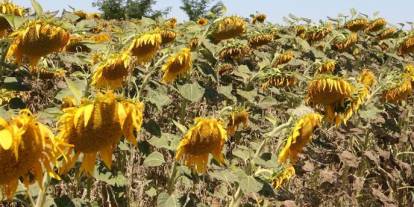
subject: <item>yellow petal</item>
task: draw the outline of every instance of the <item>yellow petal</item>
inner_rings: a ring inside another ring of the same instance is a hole
[[[0,144],[3,149],[6,150],[10,149],[10,148],[12,145],[13,139],[12,135],[9,130],[5,129],[1,130],[0,131]]]
[[[93,113],[93,111],[94,105],[90,104],[91,105],[87,105],[85,108],[84,113],[84,126],[86,127],[88,124],[91,117]]]
[[[110,169],[112,164],[112,151],[113,151],[111,146],[103,148],[100,152],[101,158],[106,166],[106,167]]]

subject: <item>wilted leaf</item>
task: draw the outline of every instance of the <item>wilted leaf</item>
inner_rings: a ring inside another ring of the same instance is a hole
[[[161,153],[155,151],[149,155],[148,155],[144,161],[144,166],[151,167],[156,167],[161,165],[165,162],[164,157]]]

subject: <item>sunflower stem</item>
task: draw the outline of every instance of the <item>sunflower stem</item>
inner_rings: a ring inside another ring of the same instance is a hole
[[[26,193],[32,207],[35,207],[36,205],[35,201],[34,201],[32,196],[28,188],[24,189],[26,190]]]
[[[167,191],[169,195],[170,194],[173,193],[175,189],[175,179],[178,171],[177,170],[177,166],[178,166],[176,162],[174,161],[173,163],[171,172],[170,177],[168,181]]]
[[[168,55],[164,55],[156,62],[152,68],[144,78],[142,82],[140,90],[138,92],[138,99],[140,99],[145,88],[149,81],[151,76],[156,72],[158,67],[167,56]],[[149,65],[146,67],[147,71],[148,71],[150,67],[150,65]]]
[[[42,185],[43,185],[41,190],[40,188],[40,194],[38,196],[35,207],[43,207],[45,201],[47,189],[48,185],[49,185],[50,179],[49,175],[46,173],[45,173]]]

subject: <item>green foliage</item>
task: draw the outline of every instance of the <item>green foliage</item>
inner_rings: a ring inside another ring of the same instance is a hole
[[[153,10],[152,8],[156,2],[155,0],[98,0],[92,4],[103,12],[103,17],[106,19],[124,19],[135,18],[140,19],[143,17],[149,17],[153,18],[168,14],[169,8],[162,10]]]
[[[214,8],[218,6],[216,5],[221,5],[222,3],[220,2],[215,5],[209,9],[210,5],[215,1],[213,0],[182,0],[182,4],[183,4],[180,8],[186,13],[190,20],[195,21],[201,17],[205,17],[210,12],[208,11],[212,11],[211,8]]]

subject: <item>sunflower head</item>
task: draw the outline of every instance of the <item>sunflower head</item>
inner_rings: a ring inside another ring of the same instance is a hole
[[[249,118],[249,114],[247,110],[245,109],[236,109],[235,111],[231,112],[231,113],[228,118],[227,131],[227,132],[229,136],[233,136],[238,129],[241,124],[243,124],[243,126],[245,129],[248,125]]]
[[[25,58],[29,59],[31,66],[35,66],[41,57],[53,52],[58,52],[62,50],[66,45],[69,41],[70,37],[69,33],[64,29],[51,23],[47,22],[44,20],[32,20],[23,28],[13,33],[12,36],[14,38],[7,52],[6,57],[7,59],[11,59],[12,56],[14,56],[16,63],[20,63],[24,57]]]
[[[207,171],[208,160],[209,154],[212,154],[214,158],[221,164],[225,163],[224,162],[224,157],[222,153],[223,146],[227,139],[227,133],[221,121],[213,118],[195,118],[195,125],[189,129],[180,142],[177,148],[176,157],[177,160],[183,160],[184,164],[188,167],[194,170],[199,173],[203,173]]]
[[[176,32],[175,32],[171,30],[162,30],[160,33],[162,41],[161,44],[166,44],[174,41],[175,40],[177,35]]]
[[[315,113],[312,113],[305,115],[298,120],[295,125],[290,135],[287,139],[287,141],[284,147],[280,152],[278,156],[278,163],[282,164],[286,163],[289,158],[290,163],[295,163],[298,159],[298,154],[301,153],[306,144],[310,142],[312,135],[314,130],[321,125],[322,119],[322,115]]]
[[[412,74],[404,73],[397,76],[392,84],[389,85],[382,94],[382,100],[386,102],[393,103],[398,103],[402,101],[407,99],[413,92],[413,78]]]
[[[397,33],[397,29],[393,28],[386,28],[388,29],[384,29],[381,33],[379,33],[378,37],[381,41],[382,40],[386,39],[391,38]]]
[[[337,103],[342,103],[352,96],[355,89],[348,81],[342,78],[333,76],[321,75],[313,79],[308,85],[308,89],[307,93],[306,102],[311,105],[321,105],[325,106]]]
[[[67,45],[66,45],[64,50],[68,52],[74,52],[72,53],[79,52],[84,52],[88,53],[91,52],[91,49],[85,45],[83,41],[85,40],[85,38],[79,35],[71,35],[71,36]]]
[[[160,33],[161,32],[155,31],[154,32],[146,33],[139,35],[134,39],[129,48],[129,50],[133,56],[136,56],[139,64],[144,64],[152,60],[153,58],[157,53],[159,49],[162,42],[162,37]]]
[[[367,32],[375,32],[379,30],[380,30],[386,26],[387,22],[384,18],[378,18],[376,19],[371,21],[368,26],[365,30]]]
[[[285,183],[292,178],[295,174],[295,170],[292,164],[287,166],[283,166],[283,169],[282,169],[276,174],[272,180],[272,184],[275,189],[280,189],[283,185]]]
[[[329,59],[322,63],[321,67],[319,69],[319,73],[333,73],[335,69],[336,65],[336,61],[331,59]]]
[[[197,22],[198,25],[204,26],[208,24],[208,19],[202,17],[198,19]]]
[[[344,27],[349,30],[353,32],[356,32],[364,29],[369,26],[369,21],[365,18],[357,18],[352,20],[351,20],[346,23]]]
[[[171,18],[169,19],[165,22],[165,26],[171,29],[174,29],[175,28],[177,23],[177,19],[175,18]]]
[[[330,25],[325,25],[327,26],[317,27],[313,28],[305,32],[304,37],[308,42],[315,42],[319,41],[323,39],[332,32],[332,26]]]
[[[273,64],[274,68],[275,67],[279,65],[285,64],[289,62],[293,59],[294,59],[295,55],[292,51],[288,50],[289,51],[286,51],[282,53],[278,56],[277,56],[276,60]]]
[[[297,84],[298,80],[295,75],[288,72],[283,72],[278,69],[274,68],[269,68],[271,69],[266,69],[262,71],[264,72],[259,73],[258,77],[261,81],[262,83],[261,88],[262,90],[266,90],[270,87],[282,88],[286,88],[291,87]]]
[[[359,78],[359,82],[365,86],[365,87],[369,89],[376,83],[376,79],[375,75],[372,71],[368,69],[364,69],[361,73]]]
[[[188,48],[192,49],[190,50],[192,51],[196,50],[199,45],[199,39],[195,37],[193,38],[192,38],[188,44]]]
[[[398,51],[400,55],[405,55],[414,52],[414,35],[412,36],[410,36],[403,40],[400,45]]]
[[[73,150],[69,150],[67,153],[68,160],[60,170],[66,172],[74,165],[80,153],[84,154],[83,162],[81,166],[81,171],[92,175],[95,163],[97,153],[99,152],[102,159],[107,167],[110,168],[112,161],[112,151],[123,135],[134,143],[136,142],[133,133],[141,128],[143,107],[142,103],[123,100],[118,100],[112,92],[107,92],[98,94],[94,101],[82,104],[81,106],[68,108],[64,109],[64,113],[60,118],[58,124],[59,132],[58,136],[62,139],[74,146]]]
[[[185,74],[192,69],[192,59],[191,50],[188,48],[183,48],[182,50],[177,53],[169,57],[166,63],[163,65],[162,70],[164,73],[163,78],[163,82],[167,83],[171,83],[172,82],[179,76]]]
[[[55,178],[59,177],[53,172],[53,165],[60,153],[62,143],[59,140],[55,139],[53,134],[48,127],[38,122],[31,112],[28,110],[21,110],[18,116],[14,117],[8,122],[0,118],[0,135],[1,139],[0,144],[0,163],[2,167],[0,170],[0,186],[2,191],[8,198],[12,197],[17,188],[18,182],[20,179],[27,186],[33,182],[33,179],[41,184],[43,177],[43,172],[45,171]]]
[[[300,37],[304,39],[305,38],[305,34],[307,30],[305,26],[301,25],[297,25],[299,26],[295,26],[294,28],[296,35],[296,36]]]
[[[212,28],[213,28],[210,35],[212,38],[214,42],[219,42],[226,39],[230,39],[241,35],[246,32],[246,23],[242,18],[235,16],[231,16],[223,19],[215,23]]]
[[[90,40],[96,43],[103,43],[111,41],[111,36],[107,33],[101,32],[103,33],[96,34],[89,37]]]
[[[24,14],[24,9],[8,1],[2,1],[4,2],[0,3],[0,14],[10,15],[19,16],[23,16]],[[0,38],[3,37],[9,33],[12,29],[11,25],[9,23],[4,17],[0,17]]]
[[[341,52],[346,50],[348,49],[356,43],[358,42],[358,34],[356,33],[347,33],[349,34],[344,34],[341,36],[336,37],[334,40],[334,44],[332,45],[333,49]]]
[[[257,15],[253,17],[252,23],[254,24],[258,23],[256,22],[262,23],[266,20],[267,16],[264,14],[257,14]]]
[[[273,41],[274,35],[272,34],[257,34],[252,36],[248,39],[250,47],[255,48],[259,47],[263,45],[265,45]]]
[[[246,45],[239,41],[230,41],[219,51],[218,55],[221,60],[231,60],[241,58],[248,54],[250,51],[249,47],[246,46]]]
[[[124,81],[131,71],[131,63],[132,59],[129,53],[123,52],[125,53],[113,54],[107,59],[103,62],[98,65],[93,74],[92,79],[92,84],[97,88],[107,88],[114,89],[122,87]]]

